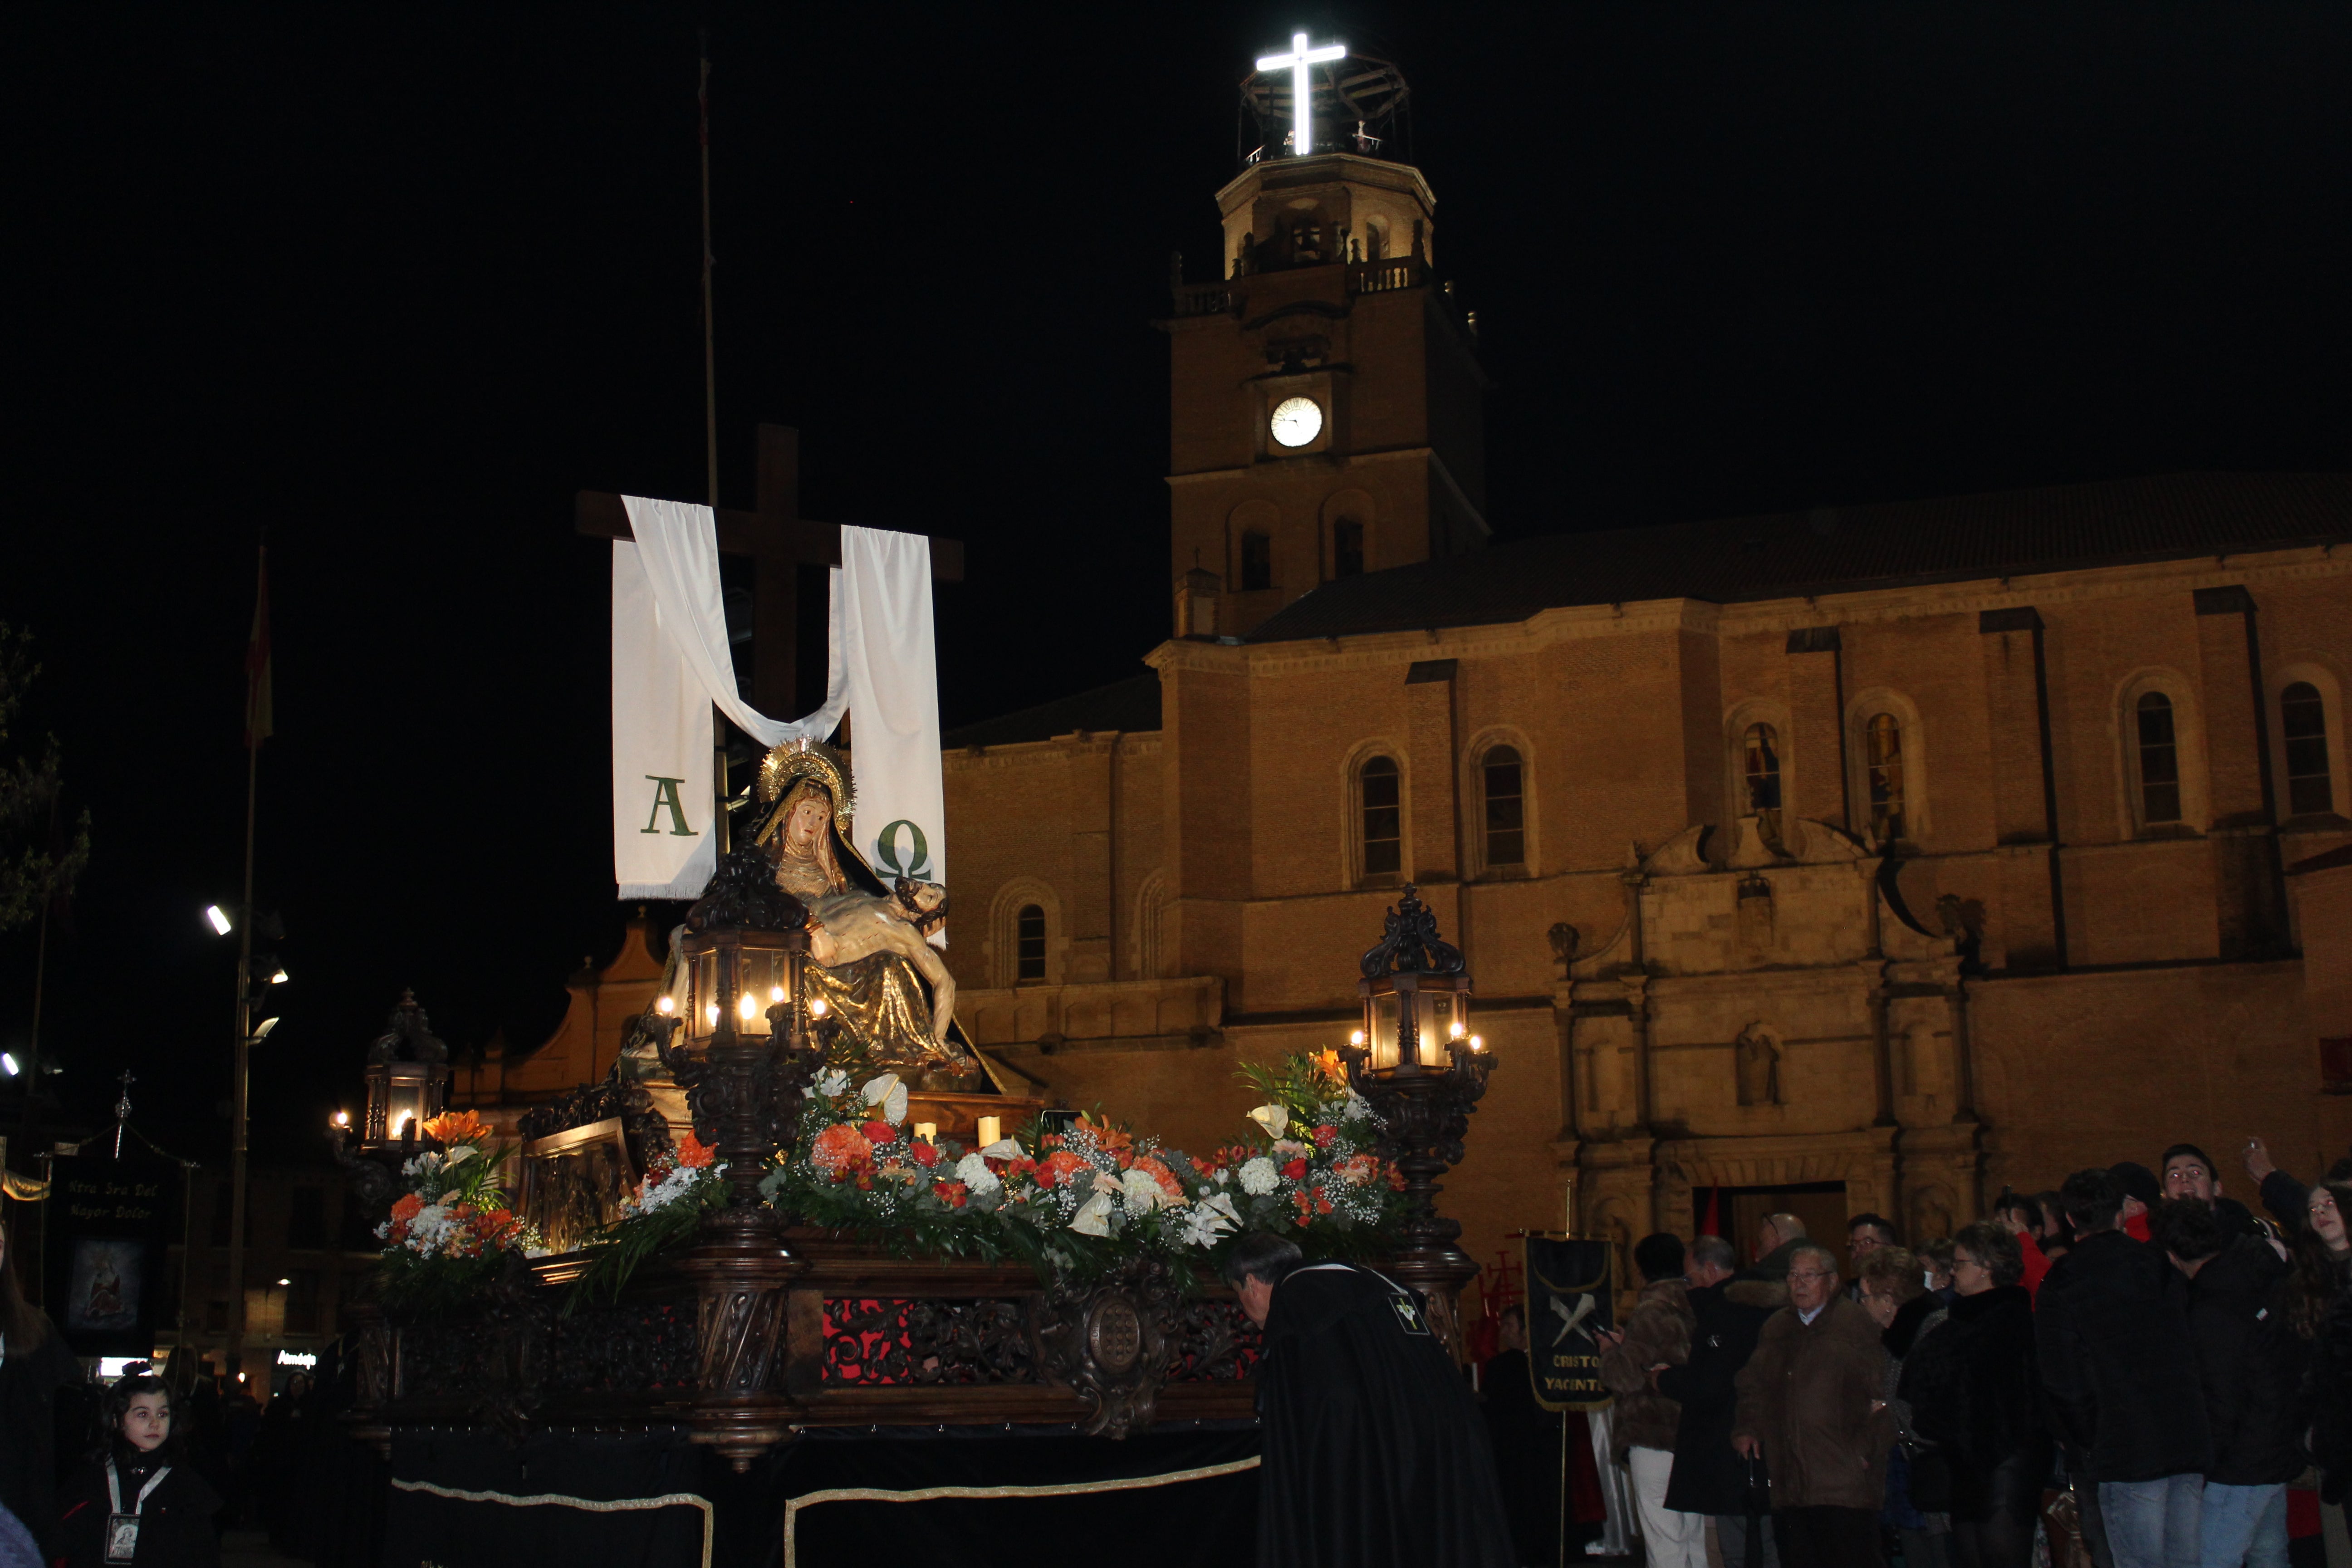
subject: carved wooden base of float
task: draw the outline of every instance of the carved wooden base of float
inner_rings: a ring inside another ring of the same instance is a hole
[[[1046,1289],[1027,1266],[894,1258],[825,1232],[714,1237],[644,1270],[618,1303],[562,1313],[564,1289],[582,1267],[576,1255],[539,1260],[466,1318],[401,1325],[371,1314],[361,1327],[361,1400],[349,1417],[360,1436],[387,1447],[394,1428],[421,1426],[626,1429],[679,1426],[744,1468],[762,1451],[808,1427],[1050,1425],[1117,1439],[1160,1422],[1250,1417],[1258,1337],[1223,1283],[1203,1281],[1190,1297],[1167,1266],[1151,1262],[1079,1289]]]

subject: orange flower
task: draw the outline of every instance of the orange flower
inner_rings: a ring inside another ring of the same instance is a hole
[[[436,1140],[446,1145],[482,1142],[489,1137],[489,1131],[471,1110],[446,1111],[424,1122],[419,1129],[420,1136]]]
[[[423,1201],[417,1194],[412,1193],[402,1195],[393,1205],[390,1215],[394,1221],[404,1224],[413,1219],[421,1210],[424,1205]]]
[[[812,1163],[836,1182],[845,1174],[871,1166],[872,1146],[857,1129],[846,1123],[837,1123],[822,1130],[814,1142],[810,1153]]]
[[[1093,1168],[1088,1163],[1075,1153],[1057,1150],[1047,1157],[1038,1167],[1038,1178],[1041,1184],[1049,1187],[1059,1186],[1078,1173],[1091,1172]]]
[[[1171,1171],[1158,1159],[1149,1156],[1135,1158],[1131,1168],[1150,1174],[1164,1194],[1171,1200],[1181,1200],[1184,1194],[1181,1186]]]
[[[1095,1121],[1088,1112],[1081,1112],[1077,1122],[1093,1133],[1098,1142],[1107,1148],[1130,1147],[1132,1140],[1128,1132],[1107,1121]]]
[[[715,1155],[715,1149],[701,1142],[693,1132],[688,1131],[677,1146],[676,1155],[677,1164],[690,1168],[702,1168],[710,1164]]]
[[[960,1208],[965,1206],[968,1199],[968,1185],[960,1179],[934,1183],[932,1188],[933,1194],[951,1207]]]
[[[1380,1163],[1371,1155],[1360,1152],[1347,1157],[1336,1163],[1332,1170],[1341,1179],[1353,1184],[1360,1184],[1370,1180],[1379,1173]]]
[[[1344,1068],[1336,1048],[1330,1048],[1313,1055],[1310,1059],[1314,1067],[1326,1078],[1335,1082],[1345,1082]]]

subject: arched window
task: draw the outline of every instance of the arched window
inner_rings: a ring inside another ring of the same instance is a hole
[[[1333,524],[1333,577],[1345,577],[1361,574],[1364,570],[1364,531],[1361,521],[1342,518]]]
[[[1522,867],[1526,861],[1523,769],[1520,754],[1509,745],[1496,745],[1486,752],[1483,762],[1485,863],[1490,867]]]
[[[1780,840],[1781,778],[1777,733],[1769,724],[1755,723],[1747,728],[1742,742],[1746,814],[1759,816],[1761,837],[1776,846]]]
[[[2177,823],[2182,820],[2180,779],[2172,700],[2160,691],[2148,691],[2138,697],[2136,712],[2138,769],[2144,825]]]
[[[1387,756],[1374,756],[1362,763],[1359,775],[1359,800],[1362,874],[1367,880],[1396,877],[1402,870],[1401,778],[1396,762]]]
[[[2319,689],[2308,681],[2296,681],[2285,687],[2279,697],[2285,757],[2290,816],[2326,814],[2334,810],[2325,704]]]
[[[1270,536],[1263,532],[1252,531],[1244,532],[1241,541],[1241,587],[1244,591],[1263,590],[1273,586]]]
[[[1873,833],[1882,844],[1906,837],[1906,788],[1901,723],[1895,714],[1883,712],[1871,718],[1864,731],[1866,779]]]
[[[1015,919],[1015,983],[1044,982],[1047,976],[1046,920],[1044,909],[1035,903],[1020,907]]]

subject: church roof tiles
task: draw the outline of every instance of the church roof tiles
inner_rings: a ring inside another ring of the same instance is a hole
[[[1260,643],[1524,620],[1547,608],[1679,597],[1730,603],[2231,553],[2352,540],[2352,474],[2189,474],[1533,538],[1497,544],[1479,552],[1328,582],[1269,617],[1246,640]]]

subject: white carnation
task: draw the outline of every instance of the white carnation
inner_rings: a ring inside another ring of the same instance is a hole
[[[971,1194],[978,1194],[995,1190],[1001,1185],[999,1178],[988,1166],[984,1158],[980,1153],[968,1153],[960,1160],[955,1167],[958,1178],[964,1182]]]
[[[1155,1178],[1148,1172],[1130,1168],[1121,1178],[1122,1197],[1126,1207],[1130,1214],[1144,1215],[1165,1203],[1165,1195]]]
[[[1348,1094],[1343,1117],[1349,1121],[1360,1121],[1370,1117],[1370,1109],[1368,1101],[1360,1094],[1350,1089]]]
[[[1261,1156],[1250,1159],[1241,1168],[1240,1178],[1244,1193],[1253,1195],[1263,1195],[1274,1192],[1277,1184],[1276,1170],[1270,1159]]]

